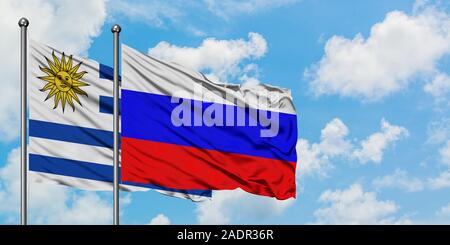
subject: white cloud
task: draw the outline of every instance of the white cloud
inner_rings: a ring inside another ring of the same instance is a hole
[[[144,22],[152,26],[159,27],[165,26],[165,21],[168,20],[172,21],[176,21],[185,14],[180,8],[179,1],[150,1],[136,0],[132,1],[118,0],[111,0],[108,5],[108,14],[115,17],[124,17],[128,18],[133,21],[137,21]]]
[[[445,117],[439,120],[431,122],[428,126],[427,132],[428,136],[427,143],[437,144],[441,144],[446,142],[450,137],[450,119],[449,117],[445,118]]]
[[[440,149],[439,150],[439,161],[445,165],[450,166],[450,118],[444,117],[436,121],[431,122],[428,126],[427,132],[428,136],[427,143],[430,144],[439,145]],[[439,179],[438,183],[443,183],[443,179],[439,177],[435,179],[436,181]],[[449,176],[448,184],[450,187],[450,174]],[[441,176],[445,176],[445,172],[443,172]]]
[[[171,223],[169,218],[163,214],[159,214],[153,218],[150,222],[149,225],[170,225]]]
[[[377,100],[390,94],[406,88],[414,76],[422,74],[433,74],[437,71],[436,65],[440,58],[450,53],[450,18],[448,14],[440,11],[435,8],[429,6],[418,8],[412,15],[408,15],[403,12],[395,11],[388,13],[383,21],[372,26],[369,37],[364,38],[362,34],[357,34],[352,40],[341,36],[334,36],[326,42],[325,54],[316,65],[305,71],[305,75],[311,79],[310,86],[313,93],[317,95],[330,94],[337,94],[347,97],[356,97],[368,101]]]
[[[346,139],[349,131],[345,124],[339,118],[333,118],[321,131],[321,135],[320,142],[311,144],[306,139],[299,139],[296,146],[297,150],[298,162],[297,170],[302,175],[316,175],[324,177],[327,176],[327,172],[333,168],[329,158],[347,155],[353,145]]]
[[[404,171],[398,169],[392,174],[388,175],[374,179],[372,183],[373,186],[378,189],[389,187],[390,188],[398,188],[404,190],[408,192],[415,192],[420,191],[424,189],[424,183],[418,178],[411,177]]]
[[[428,184],[431,189],[435,189],[450,188],[450,170],[448,170],[440,173],[440,175],[434,178],[429,178],[428,180]]]
[[[325,128],[321,130],[321,139],[320,146],[321,150],[325,155],[330,156],[335,156],[344,154],[350,150],[352,146],[350,142],[346,138],[349,132],[347,127],[339,118],[335,118],[326,125]]]
[[[354,151],[352,156],[354,157],[364,164],[370,161],[377,163],[380,163],[383,157],[384,152],[389,145],[409,135],[409,133],[407,129],[403,127],[392,125],[384,119],[382,119],[381,124],[381,132],[378,132],[371,135],[366,139],[361,142],[361,148]]]
[[[43,212],[34,218],[43,224],[93,224],[111,224],[111,218],[112,208],[108,201],[104,200],[98,195],[92,192],[84,192],[81,194],[77,194],[71,193],[66,190],[66,197],[65,204],[61,206],[58,210],[53,209],[52,212]],[[48,209],[50,202],[54,205],[53,199],[53,195],[48,195],[47,193],[45,203],[48,206],[39,208],[41,209],[46,208]],[[53,188],[49,186],[45,187],[40,187],[49,194]],[[66,203],[70,201],[70,205]]]
[[[347,139],[349,132],[348,128],[340,119],[336,118],[328,123],[321,131],[321,135],[320,142],[316,143],[311,143],[305,139],[299,139],[296,146],[297,150],[298,162],[297,168],[300,174],[305,176],[309,175],[313,176],[326,177],[329,170],[333,169],[332,160],[338,158],[355,159],[364,164],[370,161],[377,163],[381,163],[384,153],[392,143],[408,135],[408,129],[398,126],[392,125],[384,119],[381,120],[381,131],[371,135],[364,140],[354,143]],[[355,150],[357,144],[361,145]]]
[[[313,213],[316,219],[316,223],[321,224],[398,224],[411,223],[408,219],[403,218],[399,219],[392,216],[398,211],[399,207],[392,201],[383,201],[377,199],[376,193],[372,192],[365,192],[360,184],[353,184],[348,189],[331,191],[333,190],[327,190],[320,195],[319,202],[327,204],[329,206],[318,209]]]
[[[450,77],[446,74],[438,73],[430,83],[425,84],[424,89],[425,91],[434,96],[440,98],[449,93],[450,91]]]
[[[296,147],[298,160],[297,163],[297,173],[301,176],[313,176],[326,177],[328,172],[333,169],[333,165],[329,161],[323,154],[317,144],[309,144],[308,140],[302,139],[298,139]]]
[[[109,20],[116,20],[121,18],[125,18],[132,21],[141,22],[145,23],[153,27],[162,28],[175,28],[180,29],[192,35],[202,37],[207,36],[204,30],[202,30],[197,26],[205,23],[198,23],[196,18],[192,18],[192,13],[203,16],[208,16],[209,19],[217,20],[217,17],[227,21],[236,16],[243,15],[254,14],[288,5],[300,0],[219,0],[221,1],[213,0],[194,1],[174,0],[169,1],[161,0],[154,0],[150,1],[142,0],[109,0],[108,7]]]
[[[442,207],[441,208],[437,213],[437,215],[446,217],[450,217],[450,203],[448,203],[448,204]]]
[[[28,215],[31,223],[38,224],[110,224],[112,217],[112,208],[109,202],[101,198],[101,196],[93,192],[86,192],[74,191],[67,187],[51,184],[36,183],[30,180],[29,187],[29,204]],[[0,168],[0,214],[13,223],[18,222],[19,206],[20,181],[19,174],[19,165],[20,155],[19,149],[13,149],[9,155],[6,163],[4,167]]]
[[[448,140],[445,146],[442,147],[439,152],[440,154],[441,159],[442,163],[446,164],[450,166],[450,140]]]
[[[238,14],[253,14],[262,11],[289,5],[293,3],[298,2],[298,0],[218,0],[204,0],[209,10],[213,13],[222,18],[227,19]]]
[[[431,124],[431,127],[429,127],[428,135],[428,140],[427,142],[435,144],[443,144],[439,151],[439,161],[446,166],[450,167],[450,128],[448,123],[450,119],[445,118],[440,121],[435,122]],[[450,171],[449,169],[441,171],[439,175],[435,177],[428,178],[428,184],[429,188],[434,189],[450,188]]]
[[[230,40],[218,40],[214,38],[208,38],[204,40],[200,46],[196,48],[188,47],[181,47],[170,44],[164,41],[159,43],[154,47],[149,49],[148,53],[153,56],[163,60],[177,63],[191,68],[197,70],[212,74],[219,79],[226,81],[229,79],[239,78],[247,74],[248,70],[241,66],[244,61],[259,59],[267,52],[267,43],[263,36],[257,33],[248,33],[248,41],[242,39]],[[253,65],[252,72],[257,65]]]
[[[85,53],[89,47],[93,38],[99,34],[105,18],[106,14],[104,1],[97,1],[85,0],[77,1],[65,0],[61,1],[43,0],[26,0],[22,1],[6,0],[0,1],[0,8],[3,12],[0,16],[0,27],[3,37],[9,37],[0,39],[0,54],[7,54],[0,62],[2,78],[1,83],[3,93],[0,102],[0,120],[3,124],[0,128],[0,141],[9,141],[15,139],[19,133],[19,86],[19,45],[20,39],[18,21],[20,17],[25,16],[30,20],[29,33],[30,38],[62,49],[69,53],[76,54]]]
[[[243,220],[253,219],[257,222],[273,216],[279,215],[282,213],[295,202],[295,199],[290,199],[282,201],[267,197],[250,194],[239,189],[229,191],[215,191],[212,199],[198,204],[196,211],[199,224],[230,224],[237,223]]]

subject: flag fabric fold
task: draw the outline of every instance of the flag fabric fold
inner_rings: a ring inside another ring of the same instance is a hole
[[[122,44],[122,87],[121,91],[122,133],[122,180],[131,182],[153,184],[177,189],[228,190],[239,188],[251,193],[283,199],[287,199],[296,196],[295,172],[297,159],[295,146],[297,141],[297,119],[290,92],[284,89],[261,84],[250,86],[216,83],[211,81],[204,75],[179,65],[165,62],[143,54]]]

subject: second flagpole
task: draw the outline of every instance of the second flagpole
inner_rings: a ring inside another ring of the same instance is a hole
[[[113,160],[114,173],[113,194],[113,225],[119,225],[119,34],[121,30],[120,26],[116,24],[110,29],[113,34],[113,51],[114,49],[113,64],[114,74],[113,78],[114,82],[113,95],[114,100],[113,119],[113,133],[114,137]]]

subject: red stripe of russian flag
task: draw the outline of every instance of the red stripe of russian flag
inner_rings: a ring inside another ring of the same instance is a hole
[[[239,154],[222,152],[214,150],[201,149],[188,146],[183,146],[165,143],[122,137],[122,159],[124,163],[122,169],[122,180],[131,182],[150,183],[171,188],[182,189],[229,190],[240,188],[248,192],[260,195],[275,197],[282,200],[296,196],[295,173],[296,163],[287,161]]]

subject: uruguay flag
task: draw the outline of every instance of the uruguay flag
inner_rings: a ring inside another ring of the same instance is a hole
[[[122,45],[122,61],[123,75],[121,95],[122,121],[122,180],[181,189],[218,190],[228,190],[240,188],[248,192],[284,200],[296,196],[295,170],[296,166],[297,119],[290,92],[284,89],[264,85],[246,86],[215,83],[209,80],[202,74],[178,65],[161,61]]]
[[[113,136],[112,129],[113,125],[112,108],[113,74],[111,68],[88,59],[80,58],[65,54],[53,48],[31,41],[29,65],[30,69],[28,92],[30,100],[29,109],[29,172],[31,177],[38,181],[52,182],[87,190],[112,190],[113,174]],[[211,191],[205,190],[179,190],[146,184],[122,182],[121,189],[129,191],[143,191],[153,188],[169,195],[189,198],[197,201],[211,196]]]

